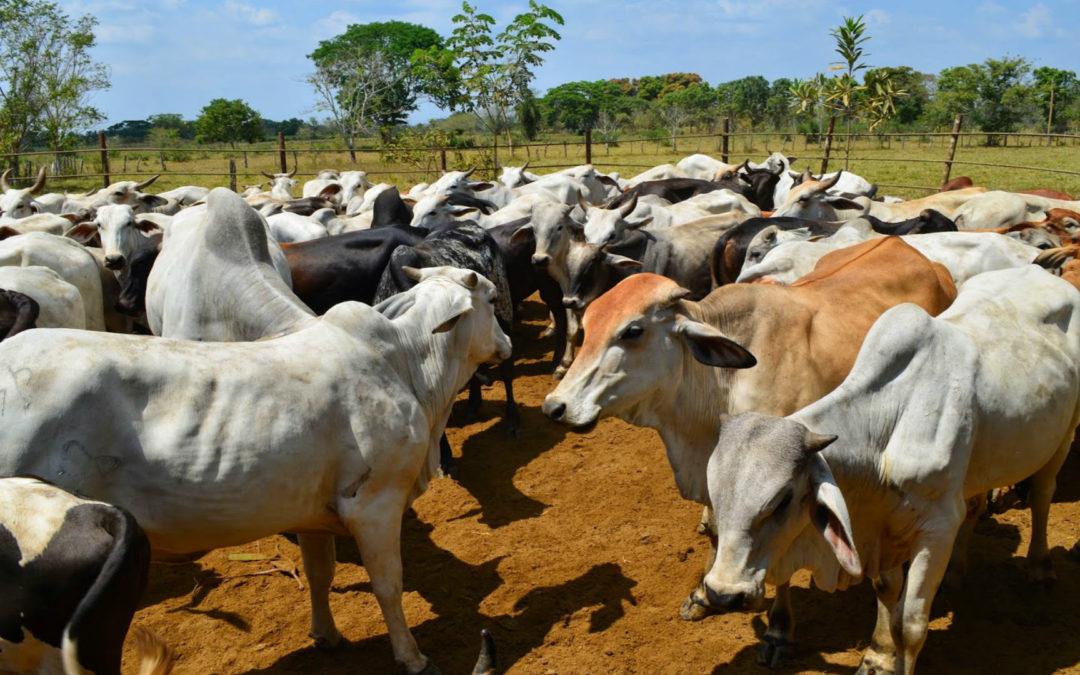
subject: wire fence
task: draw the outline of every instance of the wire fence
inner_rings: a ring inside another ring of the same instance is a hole
[[[355,167],[344,144],[329,144],[325,141],[288,141],[280,134],[276,145],[231,147],[193,145],[174,147],[135,147],[116,144],[110,147],[102,133],[97,147],[58,152],[40,151],[0,156],[0,163],[15,169],[8,182],[30,181],[45,166],[51,184],[84,189],[96,179],[107,186],[112,180],[164,175],[159,184],[181,184],[182,180],[226,179],[232,189],[263,180],[264,174],[293,171],[300,178],[312,177],[325,168],[364,168],[372,178],[388,182],[432,180],[445,170],[479,167],[477,174],[495,178],[500,164],[519,165],[528,160],[530,169],[555,170],[588,162],[604,170],[646,170],[693,153],[706,153],[731,163],[777,151],[796,157],[819,174],[840,162],[864,170],[881,164],[925,166],[920,170],[886,176],[879,186],[921,192],[935,191],[949,179],[953,166],[1058,176],[1075,191],[1080,184],[1080,154],[1068,150],[1080,146],[1080,135],[1066,134],[963,132],[958,119],[952,132],[853,133],[820,136],[784,131],[732,132],[726,119],[721,130],[710,133],[625,138],[593,141],[589,135],[582,141],[565,140],[517,144],[513,146],[443,147],[405,147],[366,145],[354,148]],[[1031,148],[1055,162],[1058,153],[1068,153],[1065,164],[1035,166],[1012,161],[1011,151]],[[930,173],[932,164],[942,167],[942,178],[937,187]]]

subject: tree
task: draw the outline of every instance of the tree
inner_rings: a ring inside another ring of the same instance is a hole
[[[596,127],[602,112],[613,113],[627,112],[627,106],[622,90],[612,82],[601,80],[599,81],[582,81],[566,83],[548,90],[544,97],[544,101],[548,124],[557,124],[572,132],[583,133]]]
[[[396,127],[404,123],[408,113],[416,110],[418,97],[424,93],[424,79],[413,70],[412,57],[417,50],[442,49],[442,38],[430,28],[401,21],[349,25],[345,32],[329,40],[321,41],[316,49],[308,56],[316,65],[316,72],[308,76],[308,82],[314,87],[319,98],[317,109],[328,112],[334,117],[340,132],[350,151],[350,158],[355,162],[355,139],[358,133],[378,131],[385,141]]]
[[[774,129],[781,129],[790,119],[789,103],[790,99],[790,90],[794,83],[791,79],[779,78],[771,83],[765,106],[765,113],[766,117]]]
[[[938,124],[947,124],[956,113],[969,114],[972,120],[981,130],[991,132],[1007,132],[1015,130],[1023,118],[1032,93],[1028,77],[1030,63],[1022,57],[1004,57],[1000,59],[988,59],[982,64],[971,64],[942,70],[937,79],[938,90],[933,107],[933,119]],[[992,135],[988,137],[988,143],[997,144],[998,138]]]
[[[147,120],[154,128],[169,131],[174,136],[179,139],[186,140],[193,140],[197,134],[193,122],[184,120],[181,114],[175,113],[160,113],[148,116]]]
[[[230,100],[219,98],[213,100],[203,108],[195,123],[198,142],[228,142],[232,148],[237,141],[255,142],[262,139],[262,129],[260,115],[241,99]]]
[[[657,104],[657,110],[670,131],[673,151],[677,151],[677,135],[680,128],[689,121],[701,115],[715,103],[715,94],[704,84],[675,90],[661,98]]]
[[[1068,110],[1072,103],[1080,99],[1080,84],[1074,71],[1063,70],[1046,66],[1035,68],[1032,74],[1034,79],[1035,97],[1043,116],[1047,121],[1047,133],[1064,131],[1069,120],[1069,114],[1062,114],[1062,110]]]
[[[467,110],[474,113],[496,140],[500,130],[505,130],[508,144],[512,153],[513,142],[510,132],[510,113],[527,94],[534,75],[533,70],[544,62],[542,54],[554,49],[554,43],[561,38],[551,24],[562,26],[564,21],[556,11],[533,0],[529,0],[529,10],[516,16],[499,35],[492,35],[495,19],[481,12],[467,2],[462,2],[462,12],[452,18],[455,27],[446,42],[447,50],[431,49],[415,54],[414,67],[429,78],[429,86],[455,109]]]
[[[32,133],[41,133],[51,149],[60,150],[71,144],[73,132],[103,119],[101,112],[89,105],[87,99],[90,93],[109,86],[107,68],[91,59],[89,53],[95,42],[93,30],[97,22],[90,14],[73,20],[53,3],[41,0],[0,0],[0,152],[15,153],[25,150]]]
[[[868,82],[876,80],[880,72],[886,73],[889,80],[895,88],[905,91],[906,95],[898,98],[895,102],[895,120],[899,125],[909,126],[918,121],[931,106],[931,87],[934,83],[934,76],[917,71],[910,67],[904,66],[897,67],[886,67],[867,70],[865,78]]]
[[[729,83],[730,89],[731,105],[736,116],[750,121],[751,130],[755,129],[765,119],[768,105],[770,90],[769,83],[761,76],[748,76]]]
[[[541,119],[541,114],[539,104],[532,91],[529,89],[518,104],[516,109],[517,117],[521,125],[523,133],[528,141],[534,141],[538,136]]]

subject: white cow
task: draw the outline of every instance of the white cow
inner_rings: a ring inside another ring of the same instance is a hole
[[[65,194],[51,193],[42,195],[37,199],[42,211],[55,214],[76,213],[86,209],[95,209],[107,204],[125,204],[140,212],[147,211],[153,206],[165,205],[166,200],[155,195],[149,195],[141,192],[161,175],[157,174],[142,182],[132,181],[119,181],[99,190],[92,190],[83,194]]]
[[[692,178],[704,180],[718,180],[721,175],[728,171],[735,170],[737,165],[728,164],[707,155],[699,153],[684,157],[675,166],[687,176]]]
[[[1034,195],[1001,191],[989,191],[974,197],[956,210],[954,220],[959,229],[988,229],[1006,227],[1023,222],[1038,221],[1046,217],[1047,211],[1054,208],[1061,208],[1075,211],[1080,210],[1080,201],[1072,201],[1052,199]]]
[[[289,243],[307,241],[328,236],[327,226],[315,220],[314,215],[310,217],[291,212],[281,212],[270,216],[266,219],[273,237],[278,243]],[[319,210],[325,212],[319,215],[329,221],[333,216],[333,210],[328,208]]]
[[[281,332],[294,331],[315,316],[291,291],[291,274],[280,247],[270,237],[264,220],[238,196],[224,188],[214,188],[208,197],[205,209],[195,217],[174,224],[169,230],[147,281],[146,312],[149,327],[155,335],[205,341],[250,341]]]
[[[975,275],[992,270],[1023,266],[1033,262],[1039,250],[1010,237],[994,233],[939,232],[901,236],[903,240],[931,260],[942,264],[948,269],[956,285],[960,286]],[[829,252],[881,236],[873,231],[866,220],[858,219],[842,227],[832,236],[815,241],[786,241],[767,251],[758,262],[744,265],[737,280],[741,283],[760,282],[788,285],[809,273],[820,258]],[[748,250],[748,258],[754,251],[752,243]]]
[[[40,328],[86,328],[86,313],[79,289],[70,283],[50,268],[41,266],[1,266],[0,271],[0,288],[21,293],[35,300],[39,306],[39,314],[35,325]]]
[[[243,543],[278,532],[298,532],[312,604],[311,634],[319,644],[334,645],[341,639],[330,612],[328,593],[334,576],[334,535],[354,535],[387,626],[395,657],[413,675],[433,669],[412,638],[402,607],[401,519],[410,502],[425,489],[437,466],[439,441],[458,391],[482,363],[509,358],[512,345],[493,317],[494,285],[475,273],[446,267],[411,271],[420,283],[375,308],[356,302],[340,303],[293,334],[254,343],[209,343],[64,330],[29,330],[0,344],[0,400],[0,475],[40,475],[73,492],[130,510],[145,531],[156,554],[184,554]]]
[[[44,166],[39,172],[34,183],[29,188],[15,189],[8,184],[7,179],[11,173],[11,169],[5,170],[0,176],[0,188],[3,192],[0,196],[0,216],[12,219],[21,219],[40,212],[41,208],[34,198],[44,188],[46,176]]]
[[[642,182],[672,178],[689,178],[686,172],[674,165],[670,164],[664,164],[652,168],[638,174],[627,180],[623,188],[628,189]]]
[[[84,325],[86,329],[102,331],[106,329],[101,274],[97,261],[88,249],[68,238],[39,232],[34,232],[13,237],[0,241],[0,266],[38,266],[50,268],[78,290],[84,311]]]
[[[1080,294],[1074,286],[1033,266],[985,273],[969,280],[951,307],[934,319],[910,303],[885,312],[868,333],[850,374],[835,391],[786,418],[747,413],[725,421],[706,473],[718,540],[716,560],[688,602],[724,610],[753,609],[763,604],[765,583],[786,584],[796,569],[809,568],[818,587],[831,591],[871,577],[878,599],[878,622],[859,671],[911,674],[926,637],[931,604],[946,569],[956,535],[966,515],[965,500],[1031,476],[1032,538],[1027,557],[1036,578],[1051,576],[1046,537],[1047,516],[1057,474],[1069,450],[1080,415]]]
[[[158,193],[158,197],[177,202],[182,206],[190,206],[206,198],[209,192],[209,187],[190,186],[183,186],[164,192]]]

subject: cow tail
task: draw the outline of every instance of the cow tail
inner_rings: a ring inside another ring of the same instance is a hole
[[[175,654],[161,637],[151,630],[143,626],[139,625],[132,628],[133,637],[140,661],[137,673],[141,675],[170,675],[175,661]]]
[[[148,539],[133,517],[126,511],[117,507],[101,505],[102,512],[98,525],[112,537],[113,543],[98,576],[76,608],[64,631],[61,650],[65,675],[80,675],[89,671],[97,673],[119,673],[123,648],[123,640],[147,583],[150,555],[150,547]],[[79,651],[93,655],[94,664],[80,663]]]

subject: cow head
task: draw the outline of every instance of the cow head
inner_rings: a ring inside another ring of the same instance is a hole
[[[690,314],[684,300],[690,292],[671,280],[655,274],[641,273],[625,279],[590,305],[583,317],[585,337],[581,351],[559,385],[544,401],[543,412],[554,420],[576,427],[589,427],[601,417],[614,415],[637,421],[635,408],[651,396],[676,397],[678,389],[684,385],[679,376],[687,359],[711,366],[743,368],[752,366],[757,362],[748,351],[711,326],[698,321]],[[640,419],[646,425],[650,420]]]
[[[141,192],[161,176],[157,174],[142,182],[132,181],[121,181],[111,184],[95,193],[95,197],[87,207],[96,208],[107,205],[127,205],[139,211],[144,210],[144,205],[140,202]]]
[[[510,357],[512,349],[510,339],[500,328],[495,316],[496,288],[492,282],[475,272],[447,266],[420,268],[405,266],[401,270],[415,285],[407,291],[393,296],[375,306],[377,310],[392,321],[410,312],[418,312],[421,323],[430,334],[451,333],[452,347],[444,353],[464,356],[464,361],[472,365],[469,375],[482,363],[498,363]]]
[[[859,579],[863,568],[855,547],[848,507],[821,452],[838,437],[815,433],[793,420],[754,413],[745,413],[725,419],[707,468],[707,482],[716,541],[716,558],[698,586],[683,605],[683,618],[697,619],[716,611],[758,610],[764,602],[765,583],[786,583],[795,570],[806,567],[818,573],[832,571],[831,579],[837,579],[836,562],[845,573]],[[817,579],[822,587],[830,588],[829,575],[823,573]]]
[[[567,276],[567,285],[564,291],[563,303],[566,307],[579,312],[614,285],[622,275],[619,270],[630,270],[641,267],[642,263],[635,259],[609,251],[607,245],[588,242],[580,231],[571,230],[570,242],[566,255],[565,267]]]
[[[162,230],[158,224],[145,218],[138,217],[129,205],[106,205],[98,208],[95,219],[91,222],[78,225],[67,232],[66,236],[86,244],[95,235],[99,235],[104,255],[105,265],[109,270],[120,271],[127,266],[136,250],[143,247],[137,237],[160,236]]]
[[[499,180],[506,188],[513,188],[528,184],[535,180],[532,176],[526,172],[529,162],[527,161],[522,167],[511,167],[503,166],[501,175],[499,176]]]
[[[579,194],[578,200],[579,206],[585,215],[584,235],[587,241],[601,244],[616,240],[626,231],[644,226],[652,222],[652,217],[630,219],[631,215],[638,206],[638,198],[637,194],[632,195],[626,202],[614,208],[599,208],[591,205]]]
[[[0,215],[12,219],[21,219],[40,212],[40,205],[32,198],[41,192],[45,185],[46,176],[44,167],[41,167],[35,181],[29,188],[15,189],[8,184],[7,179],[11,173],[11,169],[5,170],[0,176],[0,188],[4,191],[0,197]]]
[[[839,181],[843,171],[839,171],[830,178],[823,180],[815,180],[807,176],[808,171],[802,175],[802,181],[790,190],[784,203],[773,212],[773,217],[789,216],[813,220],[832,221],[841,219],[838,210],[856,210],[865,211],[866,205],[842,195],[835,195],[828,192]]]
[[[346,171],[341,173],[339,180],[342,187],[340,202],[346,204],[355,197],[362,197],[367,189],[374,187],[374,184],[367,180],[367,171]]]
[[[530,262],[539,269],[548,269],[554,266],[564,269],[572,233],[581,231],[581,225],[572,219],[570,215],[572,207],[554,202],[543,202],[533,207],[530,223],[519,228],[514,236],[523,236],[525,232],[531,231],[535,235],[536,246]]]
[[[273,198],[283,200],[288,200],[292,199],[291,190],[299,182],[292,177],[297,173],[297,168],[290,172],[271,174],[264,172],[261,173],[269,179],[270,194]]]

